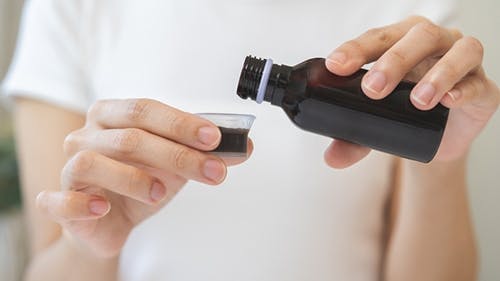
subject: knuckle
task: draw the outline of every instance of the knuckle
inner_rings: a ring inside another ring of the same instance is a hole
[[[142,137],[142,131],[138,129],[132,128],[128,128],[130,129],[125,129],[120,131],[115,137],[112,144],[113,145],[113,149],[121,154],[129,154],[133,153],[137,151],[140,145]]]
[[[369,38],[371,38],[381,43],[388,43],[392,41],[392,37],[388,29],[384,28],[373,28],[366,31],[365,35]]]
[[[63,143],[63,150],[65,154],[65,155],[70,156],[76,153],[81,145],[81,137],[82,131],[80,130],[76,130],[67,135]]]
[[[455,64],[454,64],[450,62],[443,62],[440,66],[441,73],[442,77],[448,77],[453,80],[457,80],[461,78],[460,72]]]
[[[79,201],[78,197],[70,193],[65,193],[59,203],[60,203],[59,207],[60,211],[60,215],[62,215],[67,214],[71,209],[72,211],[73,207],[78,205]]]
[[[92,167],[95,161],[96,155],[94,152],[88,151],[80,151],[70,160],[69,165],[65,166],[67,167],[67,171],[70,177],[74,179],[79,178],[83,175],[87,173]]]
[[[187,116],[183,116],[182,114],[172,113],[171,114],[167,114],[165,122],[166,127],[168,132],[173,135],[176,136],[182,136],[185,132],[188,126],[185,125],[189,123]]]
[[[474,79],[472,83],[471,84],[471,95],[472,99],[473,99],[479,95],[480,93],[484,91],[484,86],[483,82],[479,79]]]
[[[433,23],[429,19],[423,16],[419,15],[412,15],[407,18],[408,21],[414,22],[418,24],[418,23],[422,23],[426,22],[429,23]]]
[[[482,61],[482,59],[484,55],[484,47],[481,41],[478,39],[474,37],[470,36],[466,36],[461,39],[462,41],[465,45],[468,50],[469,51],[473,53],[479,54],[480,57]]]
[[[428,20],[427,21],[423,21],[418,23],[414,28],[419,32],[423,33],[427,36],[427,40],[432,40],[433,42],[437,42],[441,40],[442,37],[443,39],[443,29],[439,26],[435,24]]]
[[[145,120],[149,116],[150,110],[150,105],[152,101],[148,99],[131,99],[133,100],[129,100],[129,101],[126,112],[126,118],[131,121],[135,122],[136,121],[141,121]]]
[[[187,166],[189,161],[190,151],[186,148],[182,147],[177,149],[176,149],[173,154],[173,164],[175,169],[180,170],[184,170]]]
[[[394,66],[399,66],[399,68],[407,68],[408,61],[408,57],[407,56],[403,51],[398,49],[395,49],[387,53],[387,55],[390,61],[389,65]]]
[[[366,52],[361,43],[356,39],[352,40],[350,40],[344,43],[342,47],[342,49],[344,49],[348,51],[349,52],[351,52],[361,56],[361,57],[366,58]]]
[[[452,35],[453,38],[455,38],[455,40],[458,40],[464,37],[464,35],[459,29],[453,28],[449,30],[451,35]]]
[[[489,84],[488,79],[487,77],[478,75],[479,76],[477,80],[478,84],[480,92],[477,93],[486,93],[490,90],[488,86]]]
[[[461,87],[463,87],[463,91],[467,94],[468,98],[468,100],[474,100],[480,92],[484,90],[483,85],[482,80],[477,77],[474,77],[470,79]]]
[[[122,187],[125,189],[127,193],[130,193],[137,192],[137,187],[142,185],[140,184],[144,182],[144,175],[142,171],[141,173],[141,170],[134,168],[128,174],[128,179],[126,185],[126,186]]]
[[[87,117],[90,118],[97,116],[103,112],[104,110],[104,108],[107,102],[106,100],[98,100],[90,106],[89,110],[87,112]]]

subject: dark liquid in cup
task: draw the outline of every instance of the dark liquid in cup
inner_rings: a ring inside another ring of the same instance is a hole
[[[222,135],[220,144],[217,148],[212,151],[215,152],[230,153],[247,154],[247,142],[249,130],[241,128],[233,128],[219,127]]]

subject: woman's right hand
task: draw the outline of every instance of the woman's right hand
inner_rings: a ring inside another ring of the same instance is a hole
[[[226,176],[226,164],[222,159],[205,152],[214,149],[220,141],[221,133],[214,124],[197,116],[178,110],[156,101],[144,99],[131,100],[107,100],[97,102],[88,112],[85,126],[69,135],[65,140],[64,149],[69,158],[61,174],[61,192],[42,191],[37,198],[37,207],[62,226],[67,237],[72,241],[100,257],[113,257],[118,255],[133,227],[156,212],[172,198],[189,179],[212,185],[220,184]],[[249,141],[249,152],[253,147]]]

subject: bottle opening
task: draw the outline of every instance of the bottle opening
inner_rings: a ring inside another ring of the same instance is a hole
[[[265,86],[267,86],[267,81],[264,85],[263,77],[264,71],[269,64],[267,60],[251,56],[247,56],[244,62],[239,81],[237,91],[238,96],[244,99],[249,98],[253,100],[257,100],[259,92],[259,87],[261,90],[261,101],[263,100],[263,96],[265,91]],[[270,71],[272,67],[272,63],[271,61],[267,76],[267,80],[269,79]],[[261,86],[262,83],[264,86]]]

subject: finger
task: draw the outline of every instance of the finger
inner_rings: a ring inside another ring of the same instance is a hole
[[[500,102],[500,92],[495,84],[489,80],[485,78],[481,69],[479,72],[473,75],[469,75],[453,87],[441,100],[441,104],[449,108],[460,108],[469,105],[474,105],[475,107],[483,109],[485,116],[479,116],[476,118],[487,120],[490,114],[496,110]]]
[[[464,37],[456,42],[453,46],[425,75],[414,88],[410,96],[413,104],[418,108],[422,110],[428,110],[436,106],[440,102],[444,95],[450,91],[454,86],[468,74],[478,70],[481,65],[483,57],[483,48],[481,44],[477,39],[470,37]]]
[[[430,22],[421,22],[412,27],[405,36],[395,44],[386,52],[382,55],[363,78],[362,84],[362,88],[365,94],[371,98],[376,99],[382,99],[391,93],[402,79],[416,66],[426,58],[441,56],[449,50],[456,40],[451,32]]]
[[[420,22],[430,22],[426,19],[418,16],[412,16],[401,22],[378,28],[371,29],[360,36],[341,45],[330,54],[326,60],[326,67],[335,74],[345,76],[350,75],[357,71],[365,64],[372,62],[376,60],[397,42],[416,24]]]
[[[210,184],[218,184],[224,180],[226,173],[226,166],[220,159],[207,153],[203,153],[194,149],[188,147],[139,129],[110,129],[104,130],[71,133],[65,140],[65,150],[72,151],[92,150],[103,154],[116,160],[137,163],[149,167],[165,171],[168,171],[186,178]]]
[[[362,159],[369,154],[372,149],[355,144],[339,140],[334,140],[330,146],[326,149],[324,156],[325,161],[329,166],[333,168],[340,169],[346,168],[354,164]]]
[[[62,188],[66,190],[79,190],[88,187],[99,187],[137,200],[149,204],[155,204],[163,199],[166,194],[166,188],[147,173],[139,169],[114,160],[92,151],[83,151],[78,153],[71,159],[68,162],[63,169],[61,180]]]
[[[104,216],[109,212],[111,207],[109,202],[104,198],[99,196],[73,191],[62,191],[58,192],[44,191],[39,193],[36,199],[36,205],[39,210],[49,216],[55,221],[61,223],[78,220],[91,220],[100,218]]]
[[[247,153],[246,156],[242,157],[222,157],[222,160],[229,166],[233,166],[238,165],[244,162],[250,157],[253,152],[254,147],[251,139],[248,139],[247,149]]]
[[[105,100],[95,103],[89,111],[88,116],[88,120],[96,123],[105,128],[139,128],[165,138],[202,150],[210,150],[215,148],[219,143],[221,136],[220,130],[211,122],[195,115],[184,112],[154,100],[146,99],[129,99],[127,100]]]
[[[447,92],[442,98],[440,102],[443,105],[451,109],[456,108],[460,108],[465,104],[471,102],[477,94],[477,90],[483,87],[480,80],[473,76],[469,76],[465,78],[460,82],[454,86],[454,88]]]

